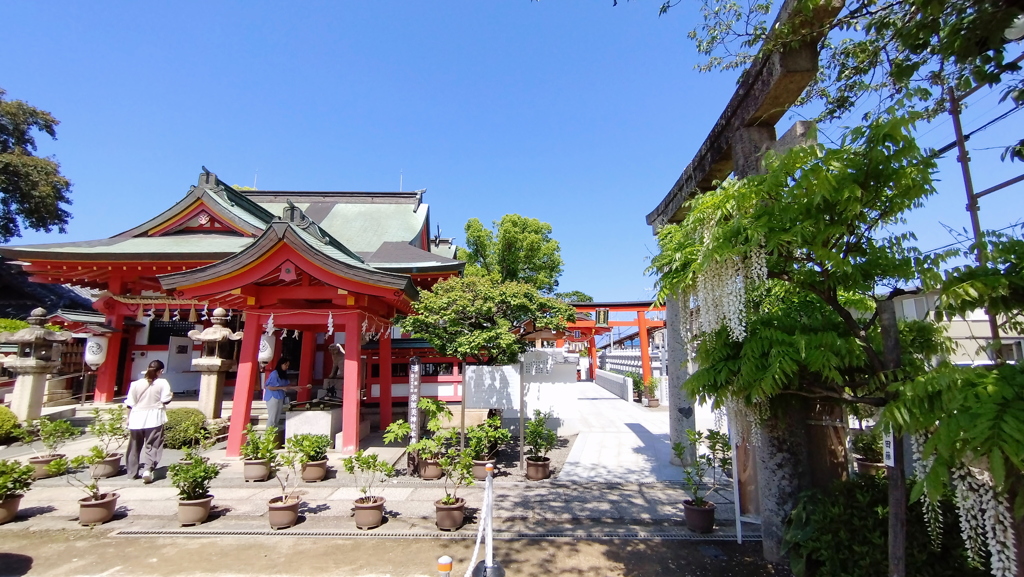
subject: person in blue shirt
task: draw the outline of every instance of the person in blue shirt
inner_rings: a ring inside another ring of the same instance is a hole
[[[263,398],[267,405],[268,417],[268,426],[278,426],[286,397],[285,390],[297,390],[302,387],[290,385],[287,375],[287,371],[290,365],[290,359],[281,356],[275,366],[275,370],[270,373],[263,384],[264,393]],[[311,383],[303,388],[312,388]]]

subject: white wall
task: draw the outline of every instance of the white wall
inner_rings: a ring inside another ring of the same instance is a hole
[[[555,414],[549,425],[556,429],[560,435],[570,435],[578,433],[579,414],[577,409],[578,387],[575,377],[575,365],[566,364],[563,368],[556,364],[550,375],[528,375],[523,379],[518,365],[492,367],[467,365],[463,382],[465,389],[464,401],[467,409],[501,409],[505,426],[517,431],[520,412],[520,385],[525,402],[525,417],[529,418],[535,409]],[[571,380],[566,379],[571,369]]]

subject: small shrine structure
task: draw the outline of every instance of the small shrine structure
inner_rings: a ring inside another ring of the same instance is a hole
[[[432,378],[424,374],[425,395],[460,401],[461,367],[456,359],[441,358],[425,343],[402,338],[389,321],[399,314],[409,314],[419,291],[443,279],[461,274],[465,264],[454,259],[455,248],[450,239],[430,238],[429,206],[422,201],[425,191],[379,193],[236,190],[205,169],[180,201],[144,223],[112,237],[92,241],[0,247],[0,254],[22,267],[35,282],[78,285],[103,292],[94,305],[110,328],[108,351],[96,374],[95,402],[112,402],[153,358],[164,360],[173,387],[199,391],[200,372],[193,370],[193,360],[203,358],[203,345],[188,335],[211,327],[213,310],[223,308],[228,315],[217,322],[228,333],[242,332],[239,342],[228,339],[207,352],[211,358],[231,358],[232,369],[224,374],[225,385],[234,387],[227,455],[238,456],[255,398],[260,394],[260,373],[284,353],[291,359],[297,383],[322,385],[331,365],[330,345],[338,344],[346,351],[340,372],[343,421],[341,451],[351,454],[358,450],[360,422],[368,417],[363,408],[377,409],[381,428],[392,422],[393,404],[407,395],[406,357],[414,351],[431,364]],[[298,400],[308,400],[309,391],[302,391]]]

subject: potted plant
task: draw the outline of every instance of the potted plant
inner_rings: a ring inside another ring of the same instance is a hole
[[[115,492],[105,493],[100,490],[97,479],[91,478],[87,483],[78,477],[79,472],[86,467],[96,464],[95,455],[84,455],[75,457],[69,460],[63,457],[58,458],[47,465],[48,476],[55,476],[64,475],[68,484],[84,492],[86,496],[78,501],[80,506],[79,519],[79,524],[92,526],[104,523],[110,520],[115,513],[119,494]]]
[[[272,470],[278,445],[277,436],[278,431],[277,427],[268,425],[262,434],[258,434],[251,424],[247,424],[245,430],[246,440],[241,449],[244,466],[243,470],[245,482],[265,481],[269,478]]]
[[[274,471],[281,488],[281,493],[269,500],[268,505],[269,513],[268,517],[271,528],[276,529],[288,528],[294,526],[298,521],[298,511],[301,504],[301,498],[294,494],[301,476],[301,455],[293,449],[287,449],[282,453],[273,455],[270,460],[270,464]]]
[[[720,473],[725,469],[731,467],[731,452],[727,435],[710,429],[706,433],[701,431],[687,430],[688,444],[694,446],[697,454],[693,464],[683,468],[684,483],[693,498],[684,500],[684,517],[688,528],[692,531],[700,533],[710,533],[714,528],[715,504],[708,499],[709,495],[720,487]],[[688,445],[678,442],[673,445],[673,451],[677,459],[683,460]],[[701,445],[709,445],[709,450],[702,452]],[[707,476],[711,473],[710,482]]]
[[[550,475],[550,458],[545,455],[557,445],[558,438],[555,431],[547,427],[547,420],[553,416],[551,412],[545,413],[535,408],[533,418],[527,421],[524,435],[528,454],[526,461],[526,477],[530,480],[540,480],[547,479]]]
[[[301,467],[301,479],[305,482],[317,482],[326,478],[328,457],[326,453],[332,443],[328,435],[306,434],[297,434],[287,439],[285,448],[296,452],[299,456]]]
[[[372,488],[375,483],[379,483],[395,475],[395,469],[393,465],[379,458],[378,454],[366,453],[362,449],[354,455],[343,459],[343,465],[347,473],[355,475],[360,492],[362,496],[354,500],[355,523],[358,528],[366,530],[380,526],[383,521],[383,512],[386,499],[380,495],[381,489],[372,494]]]
[[[417,472],[422,479],[439,479],[443,473],[437,461],[444,448],[434,437],[444,428],[445,423],[450,422],[453,416],[451,411],[444,401],[427,398],[420,398],[417,405],[421,413],[424,433],[420,440],[408,446],[408,451],[417,456]],[[396,420],[385,429],[383,439],[387,444],[404,441],[411,433],[411,426],[406,420]]]
[[[29,463],[35,467],[35,479],[45,478],[53,475],[48,468],[49,464],[65,456],[57,452],[67,443],[82,434],[81,430],[75,427],[68,420],[51,420],[45,416],[32,421],[32,428],[38,436],[45,450],[45,454],[29,458]]]
[[[487,475],[486,468],[487,463],[495,465],[496,461],[495,455],[501,447],[511,442],[512,438],[510,431],[501,427],[501,416],[494,416],[489,418],[481,424],[467,429],[466,434],[467,443],[473,460],[473,475],[476,480],[485,480]]]
[[[213,496],[209,494],[211,482],[220,474],[220,467],[200,455],[196,448],[188,448],[182,462],[171,464],[168,468],[169,476],[172,484],[178,491],[178,517],[180,526],[201,524],[207,519],[211,508]]]
[[[22,497],[29,489],[34,479],[35,468],[31,465],[27,465],[15,460],[0,460],[0,524],[7,523],[16,517]]]
[[[465,505],[465,499],[457,496],[457,491],[460,487],[472,485],[473,481],[472,471],[473,463],[472,456],[469,451],[455,446],[451,446],[438,458],[438,462],[444,473],[444,486],[445,496],[441,499],[435,501],[436,525],[440,530],[453,531],[461,527],[464,521]]]
[[[97,462],[90,468],[90,473],[93,478],[108,478],[120,473],[122,453],[117,452],[129,438],[129,432],[127,428],[127,407],[123,405],[116,405],[105,410],[94,408],[91,413],[93,420],[87,427],[88,432],[96,436],[100,443],[90,449]]]
[[[660,402],[657,397],[658,381],[655,377],[651,376],[643,380],[643,390],[644,398],[643,405],[652,408],[656,408],[660,406]]]
[[[851,446],[856,457],[855,466],[858,473],[868,475],[885,474],[885,469],[881,435],[877,427],[873,427],[851,438]]]

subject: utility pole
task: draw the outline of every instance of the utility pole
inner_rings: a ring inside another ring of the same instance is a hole
[[[973,234],[975,239],[976,257],[979,266],[984,266],[987,261],[987,255],[983,241],[980,223],[978,198],[983,195],[975,194],[969,165],[970,159],[960,119],[960,102],[952,87],[948,87],[949,108],[955,133],[958,150],[958,161],[961,166],[967,198],[966,210],[970,213]],[[1002,359],[1001,344],[997,320],[986,308],[991,339],[989,349],[990,360],[998,361]],[[983,193],[994,192],[997,188],[989,189]]]

